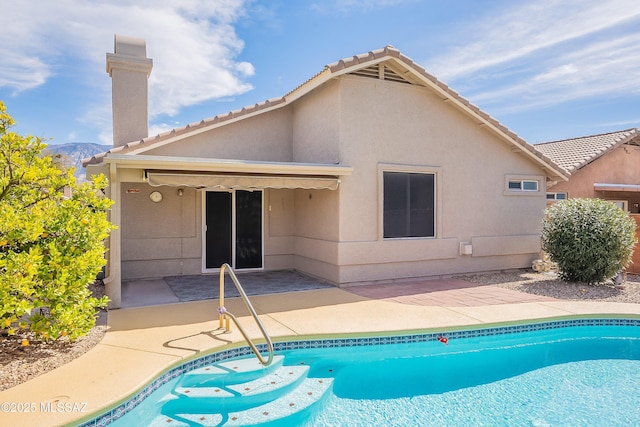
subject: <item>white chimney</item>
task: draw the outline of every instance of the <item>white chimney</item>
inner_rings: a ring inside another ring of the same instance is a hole
[[[114,53],[106,53],[106,70],[112,79],[113,147],[121,146],[127,143],[140,140],[148,136],[148,78],[151,72],[153,65],[152,59],[146,57],[146,44],[144,39],[134,38],[115,34]]]

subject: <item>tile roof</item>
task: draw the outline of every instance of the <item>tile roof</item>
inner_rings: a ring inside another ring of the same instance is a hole
[[[393,80],[429,87],[442,95],[443,101],[450,102],[456,107],[479,120],[479,125],[489,126],[513,145],[515,150],[524,152],[537,162],[551,175],[566,180],[569,174],[552,161],[541,151],[537,150],[523,139],[439,80],[393,46],[386,47],[341,60],[327,65],[318,73],[282,97],[273,99],[195,123],[118,147],[82,161],[84,166],[101,163],[108,154],[137,154],[157,146],[163,145],[190,133],[197,133],[275,108],[279,108],[289,104],[332,78],[345,74],[365,75],[374,73],[370,68],[379,64],[384,64],[384,77],[388,76]]]
[[[602,134],[586,136],[564,140],[548,142],[537,144],[534,147],[556,163],[568,173],[572,173],[595,160],[614,148],[625,143],[634,143],[640,146],[640,130],[634,128]]]

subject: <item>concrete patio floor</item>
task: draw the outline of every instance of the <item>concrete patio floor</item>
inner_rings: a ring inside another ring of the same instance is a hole
[[[266,328],[275,341],[325,336],[363,335],[380,333],[397,334],[413,331],[427,331],[486,326],[503,323],[578,316],[640,316],[640,304],[559,301],[491,286],[473,284],[455,279],[440,279],[380,284],[343,288],[328,288],[315,290],[255,296],[250,298]],[[94,412],[122,402],[168,368],[182,363],[186,360],[242,343],[241,335],[234,329],[228,334],[217,328],[217,299],[192,302],[125,308],[108,312],[108,332],[96,347],[72,362],[41,376],[0,393],[0,402],[33,403],[37,411],[26,413],[0,413],[0,425],[29,426],[75,425],[94,417]],[[228,298],[225,304],[228,310],[237,315],[251,336],[258,338],[260,334],[249,317],[243,302],[237,298]],[[48,402],[64,402],[71,411],[47,412],[40,410]],[[162,283],[148,284],[150,289],[162,287]]]

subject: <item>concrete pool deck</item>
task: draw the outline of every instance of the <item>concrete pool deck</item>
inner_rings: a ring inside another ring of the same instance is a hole
[[[564,301],[522,293],[489,285],[477,285],[455,279],[440,279],[342,288],[334,288],[255,296],[251,300],[265,327],[275,341],[307,338],[322,335],[400,334],[405,332],[470,327],[483,327],[494,324],[576,316],[640,316],[640,304]],[[0,392],[0,403],[14,404],[20,412],[0,411],[0,425],[33,426],[77,425],[95,416],[96,412],[125,400],[168,368],[190,359],[244,341],[235,327],[227,334],[218,329],[217,299],[112,310],[108,315],[108,330],[101,342],[84,355],[67,364],[20,385]],[[239,298],[228,298],[225,304],[228,310],[237,315],[251,337],[260,337],[259,331]]]

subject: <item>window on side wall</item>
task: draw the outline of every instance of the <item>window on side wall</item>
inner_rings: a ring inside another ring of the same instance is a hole
[[[397,172],[385,171],[383,175],[383,238],[435,237],[435,174],[430,173]]]
[[[546,195],[546,199],[549,201],[553,201],[566,200],[567,198],[567,193],[565,192],[547,192]]]
[[[538,191],[538,181],[532,180],[509,180],[508,186],[509,190],[534,191]]]
[[[504,195],[542,195],[543,185],[543,176],[527,176],[507,175],[505,178],[505,184]]]
[[[625,212],[628,212],[628,201],[626,200],[608,200],[610,201],[617,205],[617,206]]]

